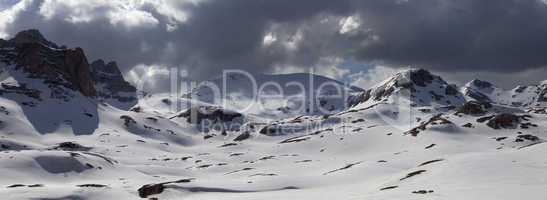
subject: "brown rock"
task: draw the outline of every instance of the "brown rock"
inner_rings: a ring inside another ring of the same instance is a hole
[[[513,114],[504,113],[502,114],[496,115],[496,116],[488,121],[487,125],[492,128],[496,129],[505,128],[511,128],[516,126],[520,121],[520,117]]]
[[[58,84],[75,90],[79,90],[84,96],[95,96],[96,92],[93,82],[91,78],[89,64],[85,55],[81,48],[69,49],[59,49],[56,44],[48,41],[36,30],[27,30],[17,34],[15,38],[11,39],[8,43],[16,49],[17,55],[15,59],[18,68],[22,68],[26,71],[31,73],[31,77],[37,77],[44,78],[50,84]],[[58,74],[61,74],[66,81],[59,79]]]
[[[461,113],[471,115],[482,115],[486,113],[488,108],[489,108],[492,106],[488,103],[484,103],[476,101],[468,101],[470,102],[466,102],[462,107],[460,107],[457,113]]]
[[[18,44],[22,44],[33,43],[40,44],[46,46],[48,46],[54,48],[59,48],[56,44],[45,39],[39,31],[35,29],[31,29],[23,31],[22,31],[16,34],[16,36],[12,39],[9,41]]]
[[[34,78],[39,78],[44,79],[44,83],[54,87],[63,86],[70,89],[79,91],[86,96],[95,96],[96,92],[90,72],[89,64],[85,55],[81,48],[71,49],[67,49],[63,47],[59,47],[54,43],[46,40],[38,30],[27,30],[17,33],[15,37],[8,41],[1,41],[1,46],[5,48],[3,52],[0,52],[4,57],[4,62],[16,65],[17,69],[22,69],[29,73],[29,77]],[[52,96],[58,95],[52,92]]]
[[[162,193],[163,192],[165,188],[163,184],[147,184],[149,185],[145,185],[138,189],[139,196],[142,198],[145,198],[151,195],[158,194]]]
[[[76,85],[85,96],[95,96],[96,94],[93,81],[92,80],[90,74],[89,64],[85,55],[81,48],[77,48],[75,49],[71,49],[65,50],[65,60],[64,71],[68,72],[72,83]]]

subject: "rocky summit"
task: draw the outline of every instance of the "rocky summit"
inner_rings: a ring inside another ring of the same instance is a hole
[[[11,40],[0,40],[0,60],[16,70],[22,70],[28,73],[28,77],[39,79],[52,88],[52,92],[51,96],[62,96],[63,88],[79,92],[83,95],[89,97],[96,97],[109,102],[115,101],[125,103],[132,105],[136,104],[136,88],[127,82],[115,62],[106,63],[100,59],[90,64],[82,48],[67,48],[56,44],[48,40],[37,30],[32,29],[19,32]]]
[[[54,43],[47,40],[36,30],[29,30],[20,32],[13,38],[2,44],[0,53],[4,55],[4,62],[14,65],[18,69],[22,69],[31,74],[31,76],[42,78],[51,85],[61,85],[71,89],[80,91],[83,95],[91,97],[96,95],[96,91],[94,85],[90,72],[90,66],[82,48],[69,49],[65,48],[60,48]]]
[[[103,100],[107,101],[112,104],[125,104],[130,106],[124,106],[128,108],[135,104],[137,100],[136,94],[137,90],[135,87],[125,80],[116,62],[112,61],[107,63],[101,59],[91,62],[91,73],[92,79],[95,83],[95,87],[97,91],[97,97]]]

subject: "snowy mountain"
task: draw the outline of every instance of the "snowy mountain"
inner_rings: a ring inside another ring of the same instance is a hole
[[[541,83],[537,85],[521,86],[517,86],[516,88],[509,90],[505,90],[494,85],[488,82],[475,79],[466,84],[462,89],[467,98],[479,101],[511,106],[520,107],[541,106],[545,101],[546,87],[546,83]]]
[[[358,96],[351,100],[350,100],[353,105],[366,102],[372,102],[393,101],[396,99],[403,99],[412,104],[411,106],[431,106],[435,107],[458,106],[462,105],[464,102],[464,98],[458,91],[455,85],[450,85],[440,77],[436,76],[425,70],[421,69],[412,69],[400,72],[389,78]]]
[[[48,41],[38,31],[30,30],[17,34],[14,39],[0,41],[0,58],[2,65],[0,84],[0,194],[3,199],[298,199],[542,199],[546,196],[547,113],[546,106],[547,83],[504,91],[484,81],[475,80],[460,88],[425,70],[417,69],[402,71],[366,90],[349,86],[325,77],[307,74],[255,75],[257,87],[265,99],[254,98],[252,84],[246,75],[226,75],[226,90],[216,97],[208,85],[225,86],[221,77],[199,85],[186,95],[144,94],[125,81],[115,62],[95,61],[89,64],[82,48],[70,49]],[[243,109],[250,103],[255,103],[248,109]]]
[[[301,73],[293,74],[279,74],[275,75],[261,74],[254,75],[239,73],[230,73],[225,78],[220,77],[201,83],[188,94],[185,96],[199,101],[212,104],[221,105],[229,109],[240,110],[247,114],[263,118],[274,119],[292,117],[303,115],[319,115],[339,112],[343,110],[347,107],[347,102],[350,95],[364,90],[354,86],[350,86],[338,81],[319,75]]]

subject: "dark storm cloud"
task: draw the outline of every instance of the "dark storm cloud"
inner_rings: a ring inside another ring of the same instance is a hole
[[[55,16],[50,19],[44,19],[39,11],[43,1],[34,1],[31,6],[17,16],[16,20],[8,28],[8,32],[12,34],[24,29],[37,28],[50,40],[69,46],[82,46],[92,58],[103,58],[109,60],[116,60],[127,69],[138,64],[160,64],[172,67],[178,67],[189,69],[191,74],[195,77],[203,78],[219,72],[223,68],[238,68],[256,72],[269,70],[273,65],[291,63],[312,66],[320,56],[311,49],[301,49],[301,56],[289,54],[280,48],[263,49],[262,44],[264,35],[273,23],[284,24],[282,29],[286,31],[293,31],[312,18],[322,14],[331,15],[347,13],[350,5],[341,1],[319,0],[295,1],[286,0],[266,1],[245,1],[206,1],[196,4],[181,4],[179,9],[188,11],[189,18],[178,26],[174,31],[168,31],[165,25],[172,23],[152,5],[142,7],[160,22],[154,26],[125,27],[112,25],[103,12],[105,8],[98,8],[91,13],[94,17],[90,22],[75,23],[65,20],[70,16],[71,8],[61,8],[56,10]]]
[[[547,63],[547,36],[547,7],[544,2],[537,0],[409,0],[408,2],[398,1],[366,1],[360,3],[360,12],[367,27],[371,28],[373,33],[378,35],[380,40],[366,44],[358,49],[357,56],[362,59],[369,60],[384,60],[385,62],[404,65],[409,64],[425,66],[439,70],[489,70],[518,71],[527,68],[545,67]]]
[[[540,0],[342,0],[271,0],[207,0],[196,3],[171,3],[170,8],[185,11],[188,17],[184,22],[175,22],[153,3],[142,5],[138,9],[151,15],[157,21],[129,26],[112,23],[112,17],[104,14],[111,6],[98,7],[89,12],[91,20],[76,23],[67,21],[75,11],[70,7],[56,9],[52,17],[45,19],[39,11],[43,1],[33,1],[32,5],[18,14],[15,21],[7,26],[7,32],[12,34],[26,28],[38,28],[51,40],[71,47],[82,46],[92,59],[101,58],[118,61],[126,71],[139,64],[157,64],[188,69],[192,77],[203,78],[227,68],[239,68],[254,72],[267,71],[279,66],[304,67],[314,67],[324,58],[357,59],[364,62],[380,61],[394,67],[411,65],[430,68],[439,71],[463,71],[488,70],[519,71],[547,66],[547,5]],[[340,32],[340,20],[353,15],[361,24],[349,34]],[[271,33],[276,40],[264,46],[264,37]]]

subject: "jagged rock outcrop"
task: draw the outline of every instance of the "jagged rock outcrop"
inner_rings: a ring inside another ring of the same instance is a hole
[[[436,77],[433,76],[429,71],[422,69],[417,69],[419,70],[412,71],[408,74],[410,74],[410,80],[415,84],[422,87],[426,87],[429,83],[430,85]]]
[[[519,116],[514,114],[508,113],[502,113],[492,117],[492,118],[488,120],[487,125],[488,126],[494,129],[509,128],[515,128],[522,120],[527,121],[532,116],[526,115]]]
[[[181,117],[186,118],[188,123],[196,123],[194,124],[200,123],[204,120],[208,119],[209,120],[220,121],[225,122],[234,120],[236,118],[244,116],[240,113],[223,109],[218,107],[212,106],[200,106],[198,107],[193,107],[177,115],[177,117]]]
[[[16,34],[16,36],[12,39],[10,41],[18,44],[35,43],[41,44],[45,46],[54,48],[58,49],[59,47],[54,43],[45,39],[41,33],[38,30],[34,29],[28,29],[30,30],[25,30],[20,32]]]
[[[466,102],[463,106],[459,108],[456,114],[461,113],[469,115],[482,115],[486,113],[488,109],[492,107],[492,105],[488,103],[475,101],[468,101],[470,102]]]
[[[96,87],[98,97],[105,100],[114,100],[119,102],[126,103],[136,102],[137,99],[136,94],[136,88],[126,81],[118,67],[116,62],[112,62],[106,63],[100,59],[95,61],[91,65],[91,75]]]
[[[171,118],[171,119],[178,118],[185,118],[188,123],[197,125],[201,126],[198,128],[204,131],[208,131],[212,129],[219,130],[219,131],[228,130],[234,131],[240,129],[244,122],[244,115],[235,111],[227,110],[217,106],[204,106],[194,106],[190,108]]]
[[[1,46],[0,54],[2,54],[2,61],[10,65],[15,65],[17,69],[22,69],[27,72],[29,72],[31,77],[36,78],[43,78],[45,83],[53,87],[62,86],[79,91],[86,96],[95,96],[96,92],[93,81],[91,77],[89,64],[83,50],[79,48],[72,49],[60,48],[54,43],[47,40],[36,30],[28,30],[17,33],[14,38],[8,41],[0,42]]]
[[[102,60],[97,60],[90,64],[89,63],[83,49],[79,48],[69,49],[63,46],[60,46],[44,38],[42,34],[37,30],[28,30],[17,33],[11,40],[0,40],[0,62],[4,63],[12,67],[16,70],[21,70],[28,73],[27,77],[41,79],[51,90],[51,94],[43,94],[54,98],[69,101],[74,95],[72,91],[76,91],[88,97],[95,97],[121,109],[128,109],[135,105],[137,101],[136,88],[126,81],[116,63],[111,61],[107,63]],[[5,88],[0,92],[9,93],[13,91]]]

